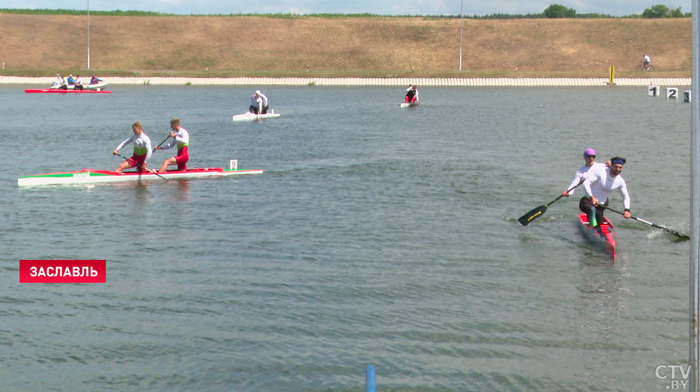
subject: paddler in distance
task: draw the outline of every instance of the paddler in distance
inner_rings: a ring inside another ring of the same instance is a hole
[[[169,149],[177,145],[178,148],[176,156],[164,160],[164,161],[161,167],[158,171],[158,173],[162,173],[166,172],[169,165],[178,165],[177,171],[183,171],[187,170],[186,164],[189,158],[188,154],[189,136],[187,130],[181,127],[179,118],[175,118],[170,121],[171,132],[170,133],[171,140],[167,143],[161,146],[155,146],[156,150],[162,149],[163,150]]]
[[[600,206],[606,206],[608,202],[608,195],[614,190],[618,190],[623,199],[624,212],[623,215],[627,220],[631,217],[630,208],[630,198],[625,181],[621,176],[621,172],[626,161],[623,157],[612,157],[610,167],[595,167],[589,172],[587,177],[583,184],[585,195],[581,200],[579,204],[580,210],[587,214],[588,220],[591,227],[597,226],[604,221],[604,209]]]
[[[113,155],[117,155],[120,149],[130,143],[134,143],[134,151],[133,156],[121,163],[115,171],[121,174],[124,169],[137,166],[138,173],[141,173],[147,170],[147,162],[150,158],[152,153],[151,140],[143,131],[141,122],[136,122],[132,125],[133,135],[119,144],[119,146],[113,151]]]
[[[251,104],[249,108],[249,112],[256,114],[260,114],[260,110],[262,107],[262,99],[260,96],[259,91],[256,91],[251,97]]]
[[[262,104],[260,114],[267,114],[267,112],[269,108],[268,103],[268,99],[265,95],[260,92],[260,90],[256,90],[256,94],[262,99],[261,106]]]
[[[588,173],[594,166],[598,166],[602,167],[604,166],[609,167],[609,161],[604,164],[595,162],[596,154],[595,149],[589,148],[584,151],[583,156],[585,163],[581,168],[577,170],[571,183],[568,188],[562,191],[561,195],[567,197],[573,194],[576,187],[583,183],[586,178]]]
[[[409,85],[408,89],[406,90],[407,92],[405,96],[405,102],[411,104],[418,103],[418,91],[416,86],[414,85]]]

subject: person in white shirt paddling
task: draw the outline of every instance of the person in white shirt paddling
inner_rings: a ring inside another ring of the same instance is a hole
[[[77,90],[83,90],[83,83],[81,78],[80,75],[77,75],[75,81],[75,85],[74,89]]]
[[[597,226],[604,221],[604,208],[600,206],[607,206],[609,194],[614,190],[618,190],[623,199],[624,212],[623,215],[628,220],[631,216],[630,209],[630,198],[625,181],[620,174],[626,161],[623,157],[614,157],[610,159],[611,164],[610,167],[596,167],[588,173],[587,177],[583,184],[585,195],[581,200],[579,204],[580,210],[587,214],[588,220],[591,227]]]
[[[249,112],[256,114],[260,114],[260,110],[262,109],[262,99],[260,96],[259,91],[256,91],[251,97],[251,104],[249,108]]]
[[[418,91],[416,86],[414,85],[409,85],[409,88],[405,91],[407,91],[405,98],[405,102],[413,104],[418,102]]]
[[[134,147],[134,152],[131,158],[129,158],[120,164],[118,168],[114,171],[121,174],[124,169],[134,167],[136,166],[139,173],[147,170],[147,162],[150,158],[152,153],[151,140],[143,131],[141,122],[136,122],[131,126],[134,134],[124,141],[113,151],[113,155],[119,155],[119,150],[130,143],[133,143]]]
[[[59,87],[59,89],[66,90],[67,90],[67,83],[63,77],[59,74],[57,72],[57,76]]]
[[[583,156],[585,163],[581,168],[577,170],[574,176],[573,180],[566,190],[565,190],[560,194],[567,197],[573,194],[576,187],[583,183],[587,176],[589,171],[594,167],[598,167],[609,166],[609,162],[606,162],[606,164],[595,162],[596,154],[595,149],[589,148],[584,151]]]
[[[269,110],[268,103],[268,98],[258,90],[257,89],[256,93],[261,99],[262,100],[261,105],[261,110],[260,114],[267,114],[268,108]]]
[[[180,119],[175,118],[170,121],[171,130],[170,135],[173,139],[162,146],[155,146],[156,150],[160,149],[164,150],[169,149],[177,145],[178,148],[176,156],[166,159],[157,173],[166,173],[168,165],[178,165],[177,171],[183,171],[187,170],[186,164],[189,158],[188,153],[189,139],[189,135],[186,129],[182,128],[180,125]]]

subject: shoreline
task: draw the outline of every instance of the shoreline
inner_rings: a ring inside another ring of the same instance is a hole
[[[287,78],[257,77],[209,78],[167,77],[104,77],[105,81],[112,85],[198,85],[249,86],[254,85],[267,86],[406,86],[410,84],[426,87],[548,87],[556,86],[569,87],[577,86],[586,87],[608,87],[609,78],[335,78],[291,77]],[[616,86],[624,87],[629,86],[691,86],[691,78],[651,78],[621,78],[615,79]],[[49,87],[57,79],[53,77],[32,77],[0,76],[0,84],[41,84]]]

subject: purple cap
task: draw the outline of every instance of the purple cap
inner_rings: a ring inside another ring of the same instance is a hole
[[[585,150],[583,156],[584,158],[588,156],[595,156],[596,154],[595,150],[591,148],[589,148]]]

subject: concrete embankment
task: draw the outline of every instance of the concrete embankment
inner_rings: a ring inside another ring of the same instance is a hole
[[[608,78],[592,78],[588,79],[578,78],[312,78],[248,78],[244,77],[234,78],[197,78],[175,77],[104,77],[105,81],[113,85],[197,85],[260,86],[302,86],[306,85],[325,86],[405,86],[412,84],[420,86],[453,87],[536,87],[572,86],[593,87],[603,87],[607,85]],[[691,78],[651,78],[620,78],[615,80],[616,86],[691,86]],[[0,76],[0,84],[40,84],[49,87],[57,78],[49,77],[28,77]]]

